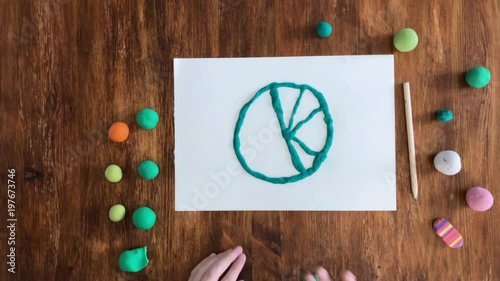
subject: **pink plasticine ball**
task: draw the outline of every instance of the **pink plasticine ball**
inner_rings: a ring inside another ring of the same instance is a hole
[[[476,211],[481,212],[483,212],[488,210],[493,206],[494,200],[493,196],[487,189],[480,187],[474,187],[470,189],[469,189],[466,194],[466,201],[469,207]]]

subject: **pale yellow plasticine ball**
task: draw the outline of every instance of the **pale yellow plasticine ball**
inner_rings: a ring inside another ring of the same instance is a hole
[[[124,206],[120,204],[115,204],[117,205],[113,205],[109,210],[109,219],[114,222],[118,222],[124,219],[126,212],[126,210]]]
[[[118,165],[112,164],[107,167],[105,171],[105,176],[107,180],[114,183],[119,182],[122,178],[123,174],[121,169]]]

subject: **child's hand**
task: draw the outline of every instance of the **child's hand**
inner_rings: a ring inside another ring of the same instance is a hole
[[[316,275],[318,279],[314,279],[316,278],[310,273],[306,274],[304,278],[305,281],[332,281],[332,280],[329,274],[323,267],[320,267],[316,270],[315,275]],[[356,281],[356,278],[350,271],[346,270],[342,272],[341,276],[341,280],[344,281]]]
[[[224,272],[228,271],[220,281],[236,281],[246,261],[246,257],[243,253],[243,249],[239,246],[237,247],[218,254],[213,253],[198,264],[193,270],[188,281],[218,281]]]

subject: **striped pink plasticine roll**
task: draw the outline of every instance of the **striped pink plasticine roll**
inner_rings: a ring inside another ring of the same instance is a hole
[[[452,248],[460,248],[463,244],[463,240],[462,236],[453,226],[450,222],[443,218],[436,220],[433,225],[433,228],[437,235],[442,239],[445,244]]]

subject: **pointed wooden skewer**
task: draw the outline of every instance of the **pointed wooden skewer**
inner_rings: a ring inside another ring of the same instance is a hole
[[[417,173],[416,162],[415,149],[414,134],[412,116],[412,112],[410,91],[410,87],[409,82],[405,82],[403,85],[405,106],[406,118],[407,136],[408,142],[409,160],[410,166],[411,186],[413,195],[416,201],[418,197],[418,186]]]

